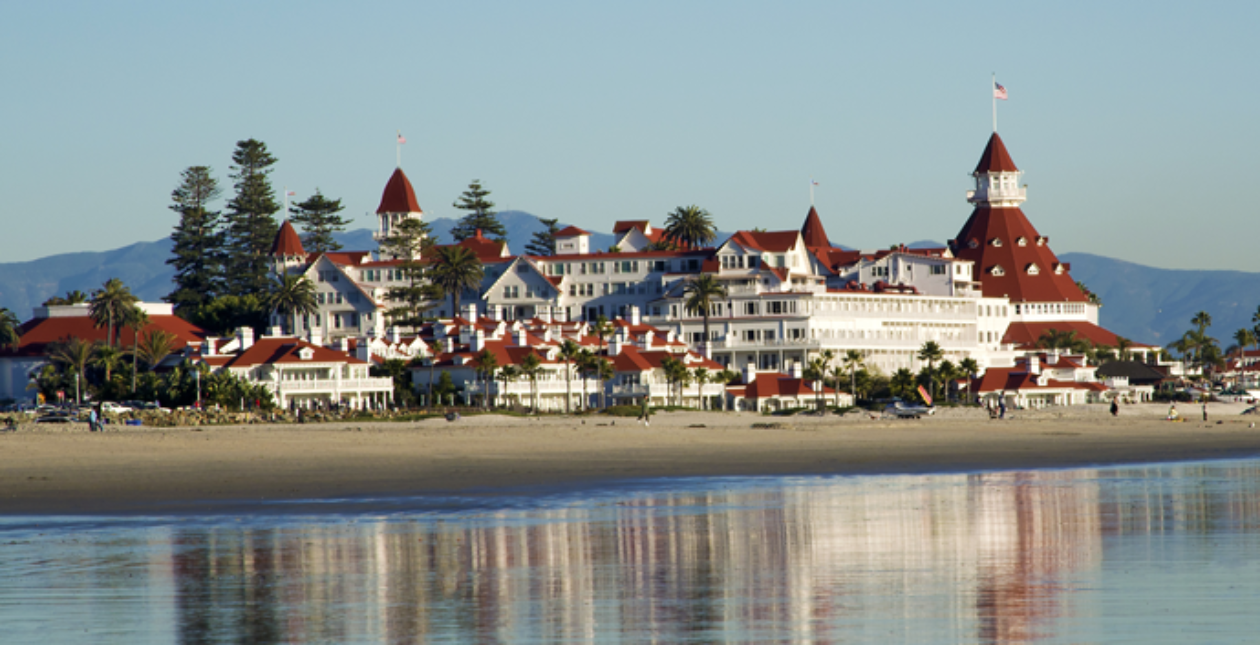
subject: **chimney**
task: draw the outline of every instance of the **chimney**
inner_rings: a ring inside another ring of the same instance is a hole
[[[363,336],[356,345],[355,352],[355,358],[362,361],[367,362],[371,362],[371,345],[372,339],[367,336]]]
[[[239,342],[241,352],[249,349],[254,343],[254,332],[252,327],[247,326],[241,326],[237,332],[237,339]]]
[[[618,331],[609,338],[607,347],[609,356],[619,355],[622,351],[628,339],[626,335],[620,331]]]
[[[488,315],[492,320],[499,321],[503,320],[503,309],[501,305],[493,304],[495,305],[488,305]]]
[[[308,330],[308,342],[316,346],[322,346],[322,330],[317,327],[313,327]],[[250,343],[252,346],[252,339]]]
[[[547,305],[536,307],[535,313],[537,318],[548,324],[552,322],[552,316],[551,307]]]
[[[1048,351],[1047,360],[1047,365],[1053,365],[1059,363],[1060,353],[1058,348],[1055,348]]]
[[[554,316],[555,321],[561,323],[568,322],[569,319],[568,314],[568,307],[556,307],[555,311]]]
[[[272,337],[279,337],[283,335],[283,328],[278,325],[274,325],[268,328],[267,336]]]
[[[484,330],[480,328],[477,328],[472,335],[470,351],[479,352],[485,348],[486,338]]]
[[[1026,357],[1027,372],[1034,375],[1039,375],[1041,372],[1040,360],[1038,355],[1033,354]]]
[[[791,369],[791,376],[794,378],[799,379],[803,378],[803,374],[802,365],[800,361],[792,361],[790,371]]]
[[[396,344],[400,342],[402,338],[400,329],[396,326],[391,326],[388,331],[388,340],[390,344]]]
[[[345,336],[339,338],[337,342],[337,349],[342,352],[348,354],[350,350],[349,337]]]
[[[640,311],[639,307],[636,305],[630,305],[628,309],[628,322],[632,325],[637,325],[641,324]]]
[[[652,330],[646,330],[642,336],[643,342],[643,348],[646,350],[650,350],[652,345],[654,341],[655,332]]]
[[[454,351],[455,345],[455,338],[451,337],[447,337],[442,340],[442,351],[445,353],[450,353]]]
[[[209,356],[216,355],[217,349],[216,345],[218,340],[213,337],[207,337],[202,346],[202,356]]]
[[[470,321],[475,321],[477,318],[477,307],[476,303],[467,303],[462,308],[462,317]]]
[[[514,346],[520,347],[524,347],[528,346],[528,333],[526,329],[521,327],[514,330],[513,334]]]
[[[752,384],[756,379],[756,365],[751,361],[746,364],[743,373],[743,380],[745,384]]]

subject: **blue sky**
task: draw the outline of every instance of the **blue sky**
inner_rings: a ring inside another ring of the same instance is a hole
[[[5,80],[0,176],[5,226],[0,261],[18,261],[66,251],[103,250],[168,236],[176,218],[167,208],[181,169],[209,164],[230,193],[229,157],[238,139],[260,138],[278,158],[273,185],[343,199],[356,227],[367,227],[395,162],[395,130],[406,135],[402,164],[431,216],[455,216],[451,204],[472,178],[481,179],[499,205],[607,232],[617,218],[662,220],[673,207],[694,203],[711,210],[720,228],[797,228],[809,207],[808,181],[819,181],[815,201],[833,242],[865,248],[954,236],[971,212],[963,196],[991,128],[990,73],[1008,88],[1011,100],[999,104],[999,130],[1030,187],[1025,212],[1058,252],[1090,252],[1162,267],[1260,270],[1256,198],[1246,188],[1260,172],[1256,154],[1260,3],[1117,3],[559,2],[235,2],[9,2],[0,7],[0,69]]]

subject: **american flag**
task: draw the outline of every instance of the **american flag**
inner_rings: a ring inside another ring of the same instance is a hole
[[[397,140],[398,144],[405,144],[406,140],[404,136],[399,133],[397,136]]]
[[[994,85],[994,97],[997,99],[1008,100],[1008,96],[1006,88],[999,83],[998,84],[995,80]]]

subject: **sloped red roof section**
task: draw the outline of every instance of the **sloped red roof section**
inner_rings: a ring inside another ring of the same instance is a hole
[[[801,232],[806,247],[811,248],[820,248],[829,249],[831,245],[822,224],[819,216],[815,208],[811,206],[803,226]]]
[[[1014,172],[1018,170],[1010,156],[1000,136],[995,131],[991,136],[973,174],[993,172]]]
[[[791,249],[799,236],[799,231],[778,231],[768,232],[738,231],[730,238],[742,246],[762,251],[777,252],[785,252]]]
[[[422,212],[417,201],[411,184],[401,168],[397,168],[388,181],[383,193],[381,201],[376,213],[405,213]]]
[[[1028,302],[1086,302],[1087,298],[1076,285],[1066,268],[1059,272],[1055,270],[1061,264],[1020,208],[997,208],[981,205],[975,208],[971,216],[957,235],[954,251],[955,256],[975,263],[975,279],[981,281],[984,297],[1008,297],[1013,303]]]
[[[289,220],[285,220],[279,229],[270,252],[274,256],[300,256],[305,257],[307,254],[303,246],[299,236]]]
[[[1106,345],[1113,348],[1118,347],[1118,335],[1098,325],[1084,321],[1051,321],[1049,322],[1011,322],[1008,326],[1002,342],[1012,343],[1021,348],[1028,349],[1035,347],[1041,336],[1051,329],[1061,332],[1074,332],[1077,338],[1087,340],[1095,345]],[[1130,341],[1130,347],[1145,348],[1150,346]]]
[[[105,341],[107,333],[107,327],[97,327],[90,317],[86,316],[37,318],[26,322],[20,328],[20,340],[16,350],[5,349],[1,354],[24,356],[37,356],[46,354],[49,344],[76,337],[86,341]],[[202,343],[207,336],[205,331],[177,316],[171,315],[151,315],[147,326],[138,332],[140,336],[154,330],[163,330],[176,336],[172,346],[173,351],[181,351],[190,343]],[[135,341],[136,332],[125,326],[116,329],[117,340],[125,347],[131,347]]]
[[[589,232],[571,225],[557,231],[554,235],[556,237],[565,237],[585,235],[589,235]]]
[[[266,364],[289,363],[338,363],[365,364],[365,362],[342,352],[317,345],[295,338],[262,338],[228,362],[226,366],[238,368]],[[308,360],[303,360],[298,352],[306,348],[312,349],[312,357]]]

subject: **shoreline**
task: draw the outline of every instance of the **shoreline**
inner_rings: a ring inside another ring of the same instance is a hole
[[[1111,418],[1103,405],[1016,412],[1007,420],[993,420],[973,409],[942,409],[939,415],[918,420],[872,420],[866,417],[769,417],[752,413],[682,412],[654,414],[648,427],[628,418],[474,416],[452,423],[439,418],[416,422],[359,422],[162,428],[122,426],[118,431],[91,434],[84,429],[32,427],[0,436],[0,515],[51,515],[229,513],[260,502],[500,493],[527,494],[530,488],[577,488],[654,478],[819,475],[855,475],[1043,469],[1244,458],[1260,455],[1260,430],[1228,404],[1210,404],[1210,421],[1164,422],[1165,405],[1125,406],[1119,418]],[[780,424],[775,428],[753,428],[753,424]],[[319,508],[331,513],[338,510],[321,502]]]

